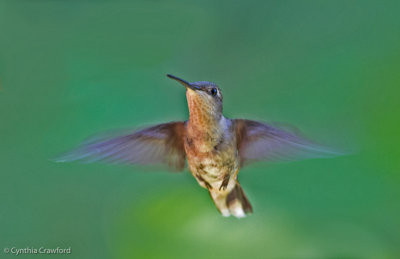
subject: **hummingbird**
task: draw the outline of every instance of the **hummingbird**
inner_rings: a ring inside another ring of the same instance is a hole
[[[225,217],[232,216],[242,218],[254,211],[238,180],[238,174],[240,169],[251,163],[259,161],[287,161],[311,158],[331,157],[339,154],[331,149],[315,143],[303,137],[298,133],[270,124],[252,120],[242,119],[230,119],[223,116],[223,96],[220,88],[214,83],[206,81],[189,82],[167,73],[167,76],[183,85],[186,90],[186,96],[189,112],[189,119],[185,121],[168,122],[118,136],[106,137],[86,142],[55,160],[59,162],[76,161],[94,162],[101,161],[115,163],[147,165],[152,164],[163,164],[176,171],[183,171],[187,163],[189,170],[200,186],[208,190],[210,196],[219,212]]]

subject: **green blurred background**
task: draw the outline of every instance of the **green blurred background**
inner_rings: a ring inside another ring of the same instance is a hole
[[[0,247],[71,247],[73,253],[68,258],[394,258],[400,258],[400,164],[399,103],[400,34],[399,1],[123,1],[1,0],[0,9]],[[73,147],[92,134],[112,129],[143,126],[173,120],[185,120],[188,116],[183,87],[164,76],[168,72],[191,81],[207,80],[217,82],[223,90],[225,116],[284,122],[296,125],[308,136],[329,145],[357,150],[355,155],[282,164],[261,164],[242,169],[240,179],[254,207],[254,214],[244,219],[224,218],[219,215],[208,195],[188,173],[176,174],[136,167],[97,164],[55,163],[48,159]],[[36,258],[41,255],[23,255],[22,258]],[[1,250],[0,257],[7,257]]]

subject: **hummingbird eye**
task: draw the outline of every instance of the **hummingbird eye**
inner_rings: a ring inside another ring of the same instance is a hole
[[[217,89],[216,88],[212,88],[210,91],[210,93],[212,96],[216,96],[217,92]]]

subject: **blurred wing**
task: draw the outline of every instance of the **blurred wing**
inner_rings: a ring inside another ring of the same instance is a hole
[[[278,162],[285,161],[289,161],[312,158],[331,157],[342,154],[316,144],[301,137],[297,134],[262,123],[255,121],[238,119],[233,121],[234,123],[234,127],[237,138],[237,143],[242,166],[249,163],[262,160]]]
[[[179,171],[184,169],[185,163],[185,155],[183,143],[184,122],[170,122],[172,123],[161,124],[126,135],[115,137],[109,137],[95,140],[84,143],[76,149],[63,155],[55,160],[58,162],[63,162],[79,160],[89,162],[103,161],[113,163],[136,164],[142,165],[153,164],[166,164],[171,168]]]

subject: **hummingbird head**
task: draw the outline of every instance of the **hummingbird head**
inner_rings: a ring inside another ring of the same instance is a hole
[[[219,87],[215,84],[211,82],[203,81],[194,82],[190,83],[184,80],[169,74],[168,73],[168,77],[177,81],[183,85],[186,89],[186,95],[189,109],[190,117],[197,117],[203,121],[201,122],[207,122],[203,120],[213,120],[220,121],[222,114],[223,102],[223,98],[222,93]]]

